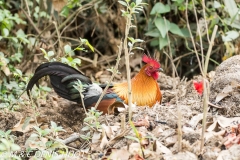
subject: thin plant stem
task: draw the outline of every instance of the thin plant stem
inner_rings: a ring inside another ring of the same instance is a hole
[[[200,70],[202,75],[203,75],[203,70],[202,65],[200,59],[198,55],[198,53],[195,43],[191,30],[189,23],[188,16],[188,8],[187,10],[188,6],[188,0],[186,0],[186,10],[185,15],[187,27],[189,31],[193,47],[194,47],[194,50],[198,61],[199,67]]]
[[[208,28],[208,26],[206,18],[206,13],[205,9],[206,11],[205,0],[202,0],[203,13],[204,21],[204,22],[206,29]],[[207,34],[206,32],[208,41],[210,44],[210,40],[208,30],[207,30]]]
[[[119,48],[118,52],[118,56],[116,60],[116,64],[113,70],[113,74],[111,76],[109,81],[107,85],[103,91],[96,104],[95,103],[95,108],[96,110],[103,97],[107,91],[109,87],[109,86],[111,83],[113,79],[117,73],[118,68],[121,57],[120,59],[121,55],[122,49],[122,42],[121,42],[118,48]]]
[[[131,26],[131,16],[127,16],[126,18],[126,22],[125,35],[123,46],[125,55],[125,60],[127,76],[128,90],[128,98],[129,114],[129,121],[131,121],[132,115],[132,94],[131,77],[130,70],[129,55],[130,55],[128,49],[128,43],[127,45],[129,31]]]
[[[84,109],[85,114],[87,115],[86,107],[85,106],[83,98],[81,94],[82,93],[79,93],[81,98],[81,102]]]
[[[209,94],[210,89],[209,88],[209,82],[208,82],[206,77],[210,54],[211,54],[212,48],[214,44],[214,39],[215,39],[218,28],[218,27],[219,26],[215,25],[212,35],[208,50],[205,61],[203,80],[204,80],[204,91],[203,95],[204,93],[203,101],[204,99],[203,104],[203,112],[202,129],[202,133],[201,140],[200,151],[202,151],[204,146],[204,136],[206,128],[206,119],[208,110]]]
[[[212,48],[214,44],[214,39],[215,39],[218,28],[218,27],[219,26],[215,25],[212,35],[209,47],[207,53],[205,60],[206,63],[207,62],[206,64],[205,62],[204,70],[204,74],[206,75],[207,74],[208,64],[210,57],[211,51],[212,53]]]
[[[201,47],[200,46],[201,53],[202,57],[201,55],[202,61],[201,60],[202,63],[202,68],[204,65],[204,58],[203,49],[202,36],[202,32],[201,34],[199,23],[197,14],[195,4],[195,0],[192,1],[193,5],[193,9],[196,21],[197,27],[197,32],[199,36],[200,45]]]

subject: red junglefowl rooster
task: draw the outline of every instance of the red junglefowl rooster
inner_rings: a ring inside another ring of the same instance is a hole
[[[80,95],[78,91],[73,87],[76,81],[80,80],[84,88],[83,95],[83,100],[86,108],[90,108],[90,107],[95,105],[102,92],[103,88],[107,85],[99,85],[92,83],[90,79],[84,75],[74,68],[65,64],[58,62],[49,62],[41,65],[36,69],[34,75],[30,80],[27,86],[27,90],[28,96],[34,85],[34,84],[38,84],[39,79],[45,76],[49,76],[51,84],[55,92],[60,96],[66,99],[82,104]],[[160,64],[156,60],[144,55],[141,60],[146,63],[135,77],[133,77],[131,81],[132,85],[132,97],[133,103],[135,103],[139,106],[147,106],[151,107],[157,102],[161,102],[162,95],[157,81],[159,74],[158,72],[161,71]],[[127,82],[123,82],[125,83],[114,84],[108,92],[104,96],[97,109],[107,114],[108,106],[109,106],[116,101],[123,101],[128,104],[128,87]]]

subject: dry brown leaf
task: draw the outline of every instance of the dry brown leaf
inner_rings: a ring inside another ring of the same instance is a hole
[[[238,89],[240,85],[237,81],[233,80],[231,81],[231,85],[234,89],[235,88],[237,87]]]
[[[203,114],[201,113],[199,114],[198,114],[192,117],[192,119],[190,120],[188,124],[192,126],[191,127],[195,128],[199,122],[200,121],[203,119]]]
[[[225,87],[224,88],[222,91],[222,93],[231,93],[233,91],[233,87],[229,85],[228,85]]]
[[[149,139],[144,137],[146,137],[146,134],[144,133],[139,132],[139,135],[141,139],[140,142],[142,147],[143,146],[145,149],[149,144]]]
[[[109,144],[109,142],[106,135],[105,131],[103,129],[102,135],[102,139],[100,144],[100,148],[103,149],[105,149],[103,148]]]
[[[54,10],[57,10],[55,11],[60,12],[65,5],[67,4],[67,0],[52,0],[52,2]]]
[[[32,141],[28,143],[28,147],[30,147],[32,149],[37,149],[42,150],[46,149],[45,145],[41,146],[37,144],[39,144],[39,142],[43,144],[44,144],[49,141],[48,140],[48,139],[44,137],[42,137],[41,140],[37,141]]]
[[[21,118],[17,124],[12,128],[12,131],[16,131],[23,132],[23,133],[27,132],[32,128],[34,127],[32,126],[39,126],[46,120],[42,117],[37,117],[36,122],[37,120],[37,125],[34,118],[27,117],[25,118]],[[24,129],[23,126],[26,124],[24,124],[27,118],[30,118],[28,125],[27,124]]]
[[[211,131],[209,132],[205,132],[205,133],[204,137],[206,141],[207,141],[213,137],[217,138],[217,136],[220,142],[222,139],[222,137],[225,132],[223,129],[222,131],[218,132]]]
[[[227,93],[218,93],[215,100],[215,103],[218,103],[219,102],[226,97],[230,95]]]
[[[96,143],[100,142],[101,138],[101,134],[103,133],[98,132],[94,132],[92,138],[92,143]]]
[[[233,90],[233,87],[231,85],[227,85],[226,88],[225,86],[221,93],[218,93],[217,97],[216,95],[215,103],[218,103],[219,102],[226,97],[229,96],[229,92],[230,94]]]
[[[1,70],[3,71],[6,76],[10,76],[11,74],[11,73],[8,67],[6,66],[1,66]]]
[[[187,133],[192,133],[196,131],[192,128],[187,126],[183,126],[182,131],[182,132]]]
[[[198,160],[198,157],[194,154],[190,152],[186,151],[187,152],[180,152],[174,155],[164,155],[164,160]]]
[[[165,139],[165,145],[167,146],[175,144],[177,141],[177,135],[176,135],[169,137]]]
[[[102,128],[105,132],[107,136],[107,137],[111,139],[113,136],[113,132],[110,126],[106,126],[105,124],[102,124]]]
[[[216,131],[216,129],[218,125],[217,126],[218,122],[216,121],[214,121],[207,129],[207,131],[210,131],[208,132],[212,131]]]
[[[171,150],[169,149],[160,142],[158,141],[153,142],[155,143],[156,150],[154,150],[158,153],[156,154],[163,154],[161,153],[166,154],[172,154]]]
[[[120,139],[126,135],[130,130],[131,129],[126,129],[122,131],[120,131],[122,132],[113,138],[113,139],[109,141],[109,145],[113,144]]]
[[[134,122],[132,123],[136,126],[134,127],[139,127],[143,126],[147,128],[149,128],[150,125],[149,118],[148,116],[145,116],[144,119],[141,119],[136,122]]]
[[[238,125],[240,121],[240,117],[228,118],[222,116],[218,116],[217,119],[219,125],[224,128],[229,127],[237,126]]]
[[[197,31],[200,31],[201,35],[205,35],[208,31],[208,28],[206,28],[210,22],[210,20],[207,20],[203,18],[200,18],[197,26]],[[197,32],[197,35],[199,35],[199,32]]]
[[[103,73],[103,71],[99,71],[95,74],[95,78],[98,79]]]
[[[108,114],[112,114],[117,115],[121,112],[124,112],[125,111],[127,107],[123,102],[115,101],[114,103],[109,106],[108,107]]]
[[[128,159],[131,160],[144,160],[139,154],[135,154],[132,158]]]
[[[132,154],[141,153],[141,147],[139,143],[131,143],[129,146],[129,152]],[[127,149],[127,146],[124,146],[126,147],[122,147],[125,149]]]
[[[208,77],[210,82],[213,81],[215,75],[215,71],[211,71],[207,74],[207,78]]]
[[[163,134],[163,128],[162,130],[161,126],[156,126],[152,132],[152,134],[156,137],[158,137],[162,132]]]
[[[220,152],[218,157],[217,160],[239,160],[240,158],[240,153],[239,155],[240,151],[240,145],[236,145],[236,144],[234,145],[227,150],[224,150]]]
[[[128,160],[130,156],[130,153],[125,149],[110,149],[112,150],[108,153],[109,155],[108,159],[114,159],[112,160],[117,159],[115,160],[119,159],[124,160]]]

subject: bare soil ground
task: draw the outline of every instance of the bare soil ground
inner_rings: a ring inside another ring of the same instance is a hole
[[[87,125],[82,121],[85,117],[84,110],[74,103],[68,101],[59,97],[53,92],[49,93],[45,100],[39,99],[36,101],[38,108],[32,108],[30,104],[22,107],[15,112],[4,110],[0,110],[0,129],[5,131],[11,129],[16,137],[16,143],[23,148],[26,147],[26,141],[35,130],[31,126],[26,132],[15,126],[27,117],[31,117],[36,119],[39,127],[46,128],[50,126],[50,121],[54,121],[58,126],[62,126],[67,132],[59,132],[58,138],[65,139],[69,137],[74,133],[85,135],[89,132],[92,138],[89,141],[79,138],[72,142],[67,144],[70,150],[74,148],[83,153],[74,159],[87,159],[89,157],[93,159],[130,159],[134,160],[149,159],[190,159],[188,160],[201,159],[207,160],[214,159],[225,159],[232,160],[240,159],[240,96],[239,92],[240,80],[239,64],[240,60],[240,55],[227,60],[220,65],[215,72],[209,73],[210,89],[210,104],[208,109],[207,122],[207,129],[205,133],[205,138],[204,149],[200,151],[202,128],[203,107],[202,100],[202,96],[198,94],[193,85],[193,80],[174,78],[161,74],[159,81],[163,96],[163,100],[161,104],[156,104],[153,108],[135,106],[133,110],[133,121],[138,132],[134,131],[133,127],[128,123],[128,114],[124,111],[117,115],[101,115],[98,119],[102,127],[100,130],[84,131],[80,130]],[[178,126],[180,121],[182,138],[180,145],[178,137]],[[197,76],[194,80],[201,81],[203,77]],[[103,78],[109,76],[102,73]],[[36,121],[31,122],[36,125]],[[29,99],[25,98],[26,102]],[[178,149],[181,145],[181,150]],[[180,110],[178,113],[178,106]]]

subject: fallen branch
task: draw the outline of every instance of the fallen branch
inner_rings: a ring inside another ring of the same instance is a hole
[[[71,136],[61,141],[64,145],[65,143],[65,145],[75,141],[78,139],[79,139],[80,135],[79,133],[72,133],[74,134],[70,135]]]

